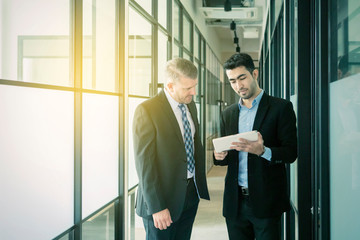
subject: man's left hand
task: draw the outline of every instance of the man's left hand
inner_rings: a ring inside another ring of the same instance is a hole
[[[261,134],[258,131],[258,140],[256,141],[251,141],[241,138],[240,137],[238,142],[232,142],[233,147],[232,145],[231,149],[234,149],[238,151],[248,152],[259,156],[260,155],[264,152],[264,142]]]

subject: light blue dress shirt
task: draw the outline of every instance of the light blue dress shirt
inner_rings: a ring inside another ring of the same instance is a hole
[[[262,90],[260,94],[253,100],[252,105],[250,109],[243,105],[241,97],[239,100],[239,112],[238,129],[238,133],[240,133],[252,131],[255,118],[261,98],[262,98],[264,91]],[[239,151],[239,160],[238,181],[238,185],[244,187],[248,188],[248,152]],[[270,148],[265,147],[265,152],[261,157],[265,158],[266,160],[271,161],[272,154]]]

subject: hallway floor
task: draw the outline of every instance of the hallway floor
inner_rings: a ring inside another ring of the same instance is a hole
[[[222,215],[223,197],[224,185],[224,181],[227,168],[219,166],[213,166],[208,175],[207,180],[210,196],[211,201],[201,200],[199,206],[195,221],[193,228],[191,240],[223,240],[228,239],[225,221],[225,219]]]

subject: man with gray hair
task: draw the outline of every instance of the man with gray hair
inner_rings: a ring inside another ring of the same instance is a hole
[[[195,88],[197,84],[197,70],[193,63],[185,59],[178,58],[168,61],[166,68],[166,88],[154,97],[140,104],[136,109],[133,122],[133,129],[134,149],[136,168],[139,179],[139,184],[137,196],[136,213],[142,217],[146,233],[146,239],[190,239],[192,228],[199,202],[199,198],[209,199],[209,195],[206,181],[204,149],[201,143],[196,107],[192,99],[195,94]]]

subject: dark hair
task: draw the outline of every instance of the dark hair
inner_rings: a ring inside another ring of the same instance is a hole
[[[250,55],[249,55],[245,53],[237,53],[233,55],[224,63],[224,69],[226,70],[230,70],[234,69],[238,67],[244,66],[251,74],[255,68],[254,63]]]

